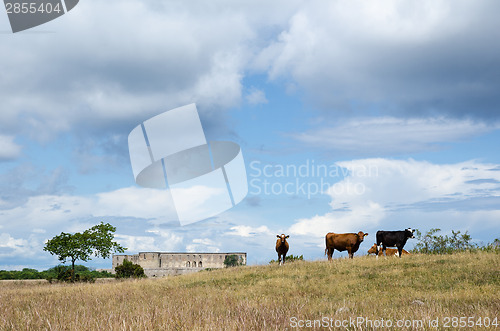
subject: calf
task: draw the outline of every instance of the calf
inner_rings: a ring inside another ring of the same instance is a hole
[[[325,238],[326,244],[325,254],[328,254],[328,260],[331,262],[334,250],[343,251],[347,250],[349,258],[353,259],[353,255],[358,249],[360,244],[364,239],[365,236],[368,236],[368,233],[363,233],[361,230],[357,233],[346,233],[344,234],[328,233]]]
[[[385,255],[387,247],[397,247],[399,257],[401,258],[403,248],[409,238],[414,238],[414,234],[413,234],[415,230],[409,228],[402,231],[377,231],[376,236],[376,243],[378,251],[382,246],[382,253]]]
[[[276,251],[278,255],[278,261],[280,265],[285,263],[286,255],[289,249],[289,245],[286,239],[289,238],[289,235],[281,234],[282,235],[277,235],[276,247]]]
[[[383,254],[382,250],[379,250],[376,243],[368,250],[368,254],[375,254],[377,257]],[[387,248],[386,251],[386,256],[399,256],[398,251],[397,249]],[[403,249],[402,252],[403,255],[410,255],[410,253]]]

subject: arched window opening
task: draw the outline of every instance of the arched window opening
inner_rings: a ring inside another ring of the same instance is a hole
[[[197,262],[193,261],[193,267],[196,267],[196,263]]]
[[[201,269],[202,265],[202,261],[201,260],[198,264],[198,265]]]
[[[186,267],[190,267],[190,261],[187,261],[186,263]]]

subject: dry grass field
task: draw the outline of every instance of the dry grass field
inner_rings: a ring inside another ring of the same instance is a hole
[[[329,329],[367,330],[376,329],[421,329],[456,329],[465,322],[469,329],[500,329],[492,324],[500,318],[500,255],[493,253],[478,252],[449,255],[416,255],[394,258],[357,257],[353,260],[339,259],[331,263],[326,261],[296,262],[281,266],[276,265],[240,267],[160,279],[148,279],[89,284],[56,284],[25,282],[0,282],[0,330],[264,330]]]

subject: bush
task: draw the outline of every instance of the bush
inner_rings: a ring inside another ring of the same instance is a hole
[[[414,231],[418,242],[412,251],[413,253],[434,254],[451,254],[455,252],[462,252],[467,251],[471,252],[479,250],[500,252],[500,239],[497,239],[492,243],[485,246],[480,246],[470,242],[472,238],[467,231],[463,234],[458,231],[451,230],[451,236],[445,235],[446,236],[436,234],[442,230],[436,228],[432,228],[424,235],[418,230]]]
[[[286,256],[285,263],[288,262],[301,261],[305,260],[303,258],[303,255],[299,256],[295,256],[292,254]],[[278,261],[276,260],[272,260],[268,263],[271,264],[278,263]]]
[[[500,238],[498,238],[493,241],[493,242],[488,244],[485,246],[480,247],[481,250],[487,252],[491,252],[500,253]]]
[[[115,268],[116,274],[115,278],[129,278],[133,277],[136,278],[147,277],[144,273],[144,269],[139,265],[138,264],[134,264],[126,259],[125,259],[122,264],[118,266]]]
[[[65,282],[71,282],[72,280],[75,282],[87,282],[94,283],[96,278],[101,276],[101,272],[92,271],[88,268],[82,265],[76,265],[74,279],[72,278],[73,274],[73,269],[69,266],[59,265],[45,271],[41,272],[47,280],[51,283],[55,280]]]
[[[238,255],[233,255],[235,254],[231,255],[226,256],[226,257],[223,263],[224,263],[225,267],[232,267],[242,265],[243,260],[239,258]]]

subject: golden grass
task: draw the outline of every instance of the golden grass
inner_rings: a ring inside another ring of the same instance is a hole
[[[498,254],[478,252],[441,256],[411,255],[401,259],[391,258],[358,257],[353,260],[339,259],[331,263],[324,261],[290,263],[283,266],[274,265],[231,268],[162,279],[148,279],[89,284],[45,284],[25,282],[0,282],[0,330],[276,330],[293,329],[301,323],[314,326],[314,319],[328,324],[333,329],[373,329],[367,321],[391,320],[395,330],[397,321],[422,321],[424,328],[429,329],[429,322],[438,318],[441,329],[446,317],[487,317],[493,321],[500,311],[500,259]],[[334,324],[350,320],[351,324],[336,328]],[[365,324],[356,324],[358,316],[365,318]],[[405,329],[418,329],[416,324]],[[323,324],[316,322],[317,330]]]

